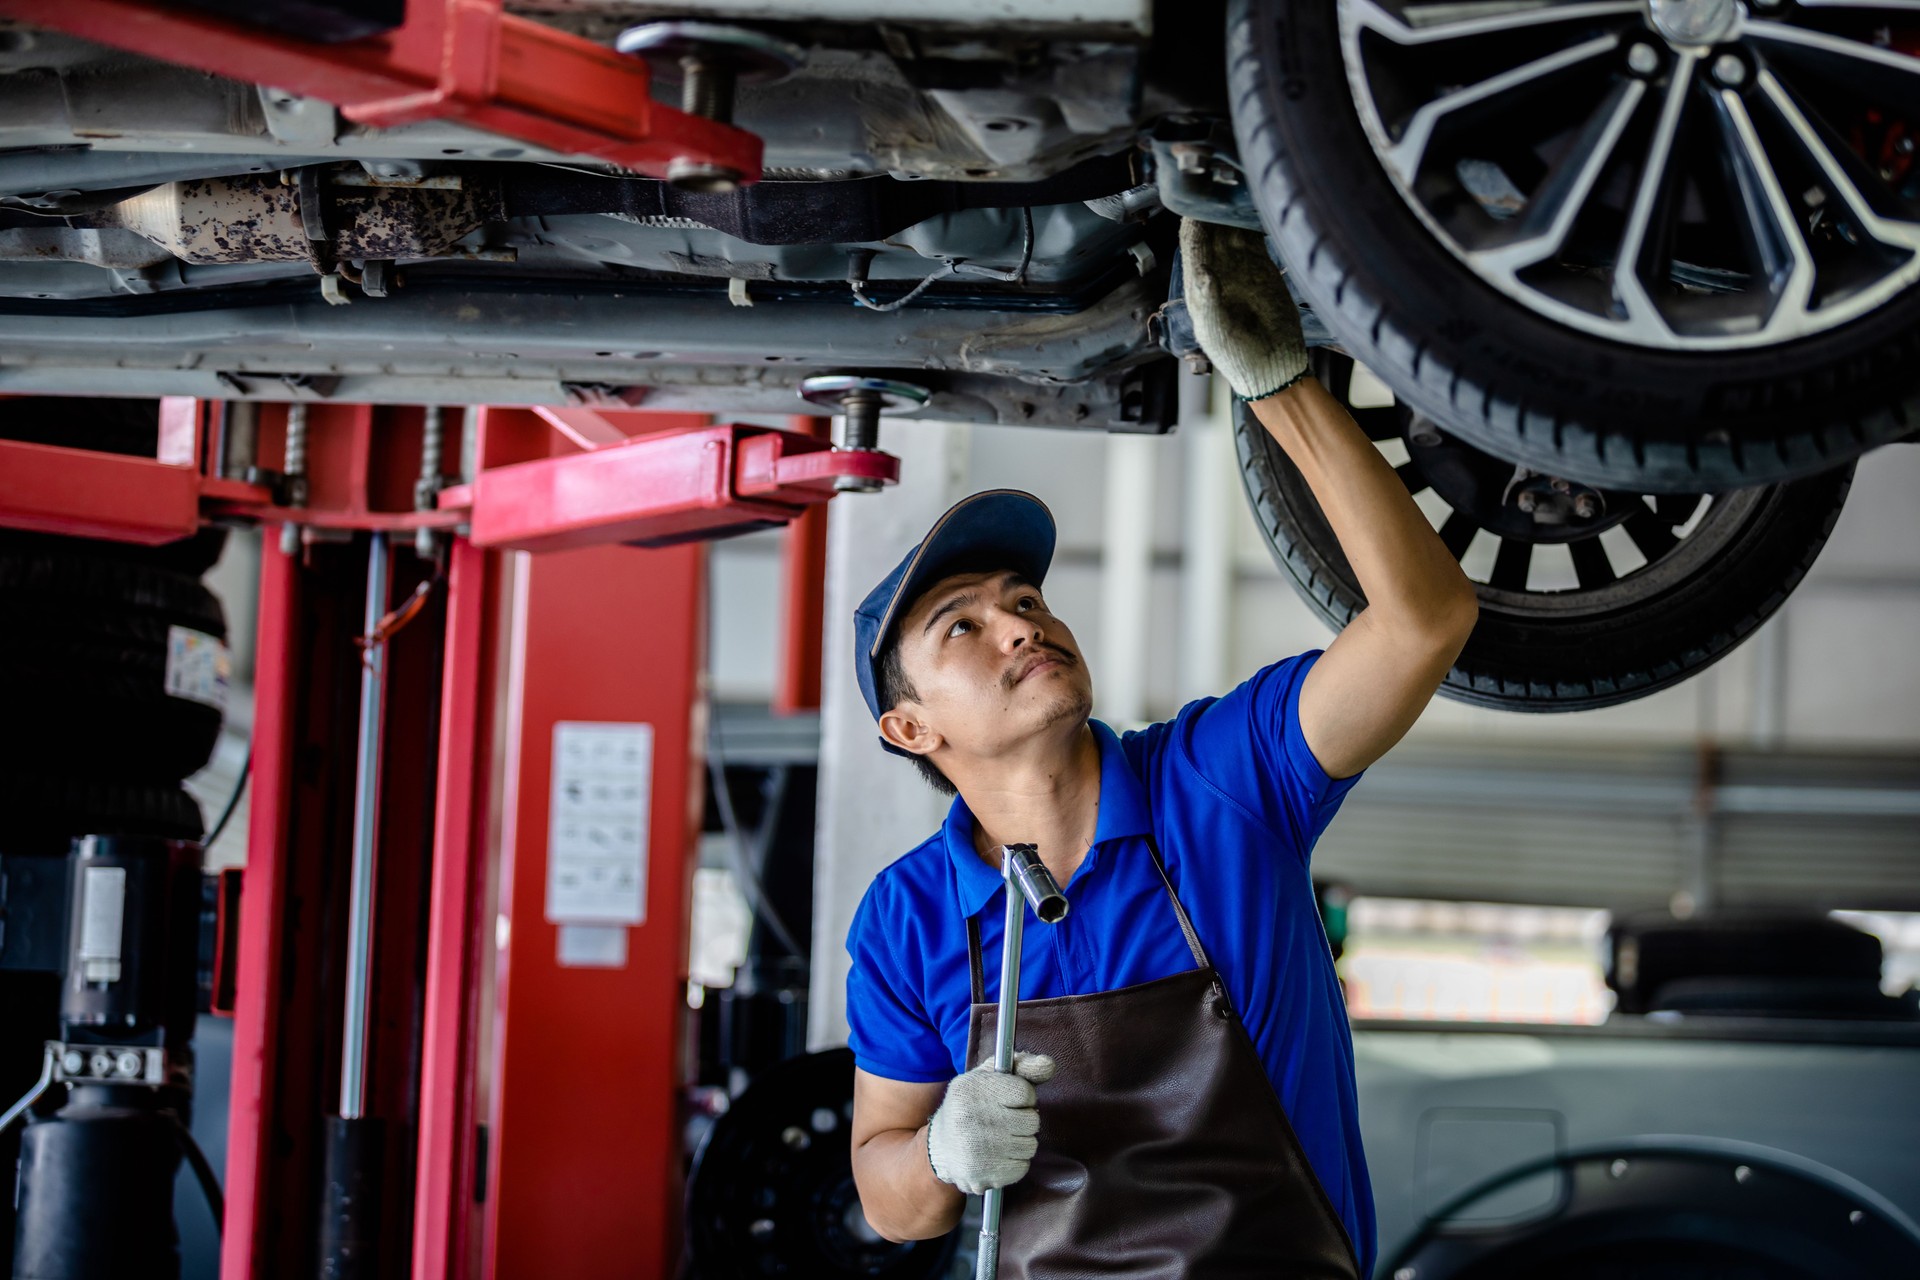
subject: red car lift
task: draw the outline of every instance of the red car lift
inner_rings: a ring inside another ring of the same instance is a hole
[[[652,101],[648,64],[588,40],[504,12],[504,0],[407,0],[405,20],[392,30],[336,44],[285,36],[256,25],[187,8],[128,0],[5,0],[1,16],[176,64],[337,104],[348,119],[374,127],[391,127],[431,119],[450,119],[511,139],[661,177],[675,159],[733,172],[745,183],[759,180],[762,143],[751,133]]]
[[[341,1085],[345,984],[330,958],[341,953],[357,715],[350,695],[378,644],[382,686],[366,1007],[364,1115],[390,1123],[377,1243],[380,1274],[467,1278],[670,1276],[679,1268],[681,1087],[685,1077],[687,918],[702,781],[704,538],[801,520],[787,560],[808,578],[788,581],[781,701],[818,705],[820,517],[838,478],[892,481],[898,460],[876,451],[831,449],[814,419],[785,431],[645,412],[482,408],[442,424],[441,410],[357,405],[228,405],[169,399],[155,459],[0,441],[0,526],[156,544],[185,536],[207,519],[293,530],[263,539],[249,841],[232,976],[235,1024],[222,1277],[253,1280],[312,1273],[323,1201],[322,1124]],[[652,751],[642,914],[593,935],[586,955],[551,911],[554,750],[567,725],[647,727]],[[368,628],[362,617],[374,564],[392,566],[390,601],[411,601]],[[414,555],[366,553],[370,534],[418,544]],[[244,479],[221,474],[240,435],[253,465]],[[439,459],[465,455],[471,482],[443,483]]]

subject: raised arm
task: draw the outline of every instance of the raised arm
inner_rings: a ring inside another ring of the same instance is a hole
[[[1300,727],[1307,744],[1328,775],[1339,779],[1361,771],[1390,749],[1415,722],[1465,644],[1477,617],[1476,591],[1395,474],[1342,405],[1310,376],[1297,311],[1284,281],[1256,232],[1183,221],[1181,239],[1189,313],[1207,356],[1302,472],[1358,578],[1369,605],[1341,632],[1308,674],[1299,698]]]
[[[1340,779],[1368,767],[1403,737],[1427,705],[1468,638],[1478,613],[1474,588],[1386,461],[1338,401],[1311,377],[1251,405],[1256,416],[1304,475],[1354,571],[1369,604],[1335,638],[1307,675],[1300,694],[1299,712],[1302,735],[1327,774]]]

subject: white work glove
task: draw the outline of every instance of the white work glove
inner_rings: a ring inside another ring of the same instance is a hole
[[[972,1196],[1022,1179],[1037,1148],[1038,1116],[1034,1086],[1052,1079],[1057,1066],[1047,1055],[1016,1051],[1011,1074],[1000,1072],[989,1062],[953,1079],[928,1125],[928,1153],[935,1177]]]
[[[1244,400],[1258,400],[1291,386],[1307,373],[1308,363],[1298,310],[1280,270],[1270,260],[1262,233],[1182,218],[1179,237],[1184,277],[1184,297],[1195,335],[1211,364]]]

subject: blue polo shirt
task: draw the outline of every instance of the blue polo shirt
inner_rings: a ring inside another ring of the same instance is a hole
[[[1093,721],[1102,764],[1095,842],[1064,889],[1072,910],[1051,927],[1028,919],[1018,989],[1023,1000],[1098,993],[1158,979],[1195,967],[1143,838],[1151,831],[1209,957],[1220,973],[1310,1163],[1350,1235],[1364,1278],[1375,1263],[1375,1222],[1358,1124],[1352,1046],[1346,1010],[1309,878],[1309,851],[1358,777],[1332,781],[1311,753],[1297,724],[1298,692],[1318,650],[1267,667],[1221,698],[1195,701],[1170,720],[1121,736]],[[879,873],[862,900],[849,933],[848,1037],[861,1070],[906,1082],[943,1082],[965,1069],[970,1000],[965,920],[979,917],[987,994],[997,996],[1004,901],[1000,875],[974,852],[972,814],[957,798],[942,830]]]

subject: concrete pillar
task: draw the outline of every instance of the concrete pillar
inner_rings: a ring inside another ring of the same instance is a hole
[[[1205,375],[1182,374],[1179,385],[1179,436],[1183,452],[1182,565],[1180,580],[1179,650],[1176,671],[1176,701],[1182,705],[1198,697],[1217,695],[1231,686],[1234,588],[1233,530],[1238,507],[1244,502],[1232,431],[1232,399],[1229,389]]]
[[[878,495],[843,494],[830,505],[825,598],[825,664],[823,681],[809,1031],[810,1049],[840,1046],[846,1042],[845,985],[848,961],[844,943],[855,910],[875,874],[940,827],[950,801],[929,788],[909,763],[884,751],[854,678],[852,613],[857,604],[952,504],[965,495],[970,430],[965,424],[887,420],[882,427],[881,447],[901,457],[901,484]]]
[[[1104,526],[1101,564],[1100,661],[1097,695],[1100,718],[1122,730],[1146,721],[1156,468],[1165,454],[1165,442],[1154,437],[1116,434],[1107,438]]]

